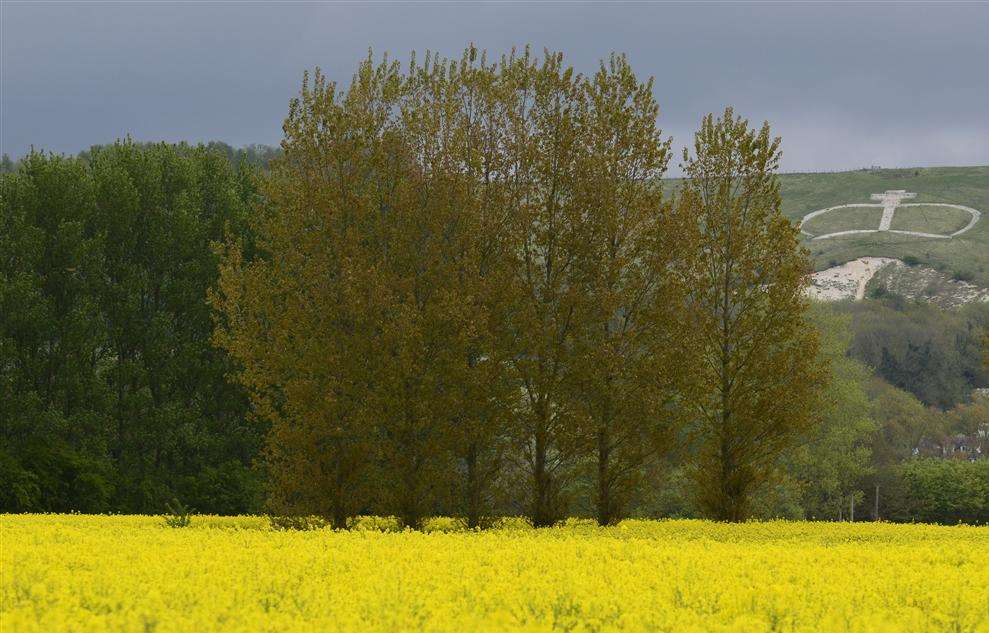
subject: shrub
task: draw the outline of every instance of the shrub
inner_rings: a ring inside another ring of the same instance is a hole
[[[884,518],[895,521],[951,524],[962,523],[989,524],[989,460],[970,461],[935,459],[917,459],[905,462],[894,467],[891,493]]]
[[[867,294],[868,298],[876,300],[882,299],[886,297],[890,294],[884,285],[877,285],[870,289],[869,289]]]
[[[296,530],[303,531],[320,529],[326,527],[328,523],[325,518],[314,516],[278,516],[270,515],[268,518],[272,528],[278,530]]]
[[[168,527],[175,528],[179,528],[188,527],[191,523],[191,517],[192,511],[177,499],[173,499],[173,503],[166,503],[166,509],[169,513],[165,518],[165,523]]]

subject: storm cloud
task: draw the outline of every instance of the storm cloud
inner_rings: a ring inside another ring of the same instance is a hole
[[[862,167],[989,164],[989,4],[682,4],[602,3],[486,4],[208,3],[2,3],[0,126],[2,151],[16,157],[31,147],[71,153],[130,134],[135,140],[220,140],[236,145],[279,142],[288,101],[299,88],[303,71],[318,66],[343,84],[369,49],[405,60],[412,50],[455,56],[471,41],[495,55],[525,44],[563,51],[578,71],[589,72],[612,51],[626,52],[639,75],[654,76],[662,128],[680,144],[688,142],[702,115],[731,105],[755,123],[767,119],[783,140],[785,171],[814,171]]]

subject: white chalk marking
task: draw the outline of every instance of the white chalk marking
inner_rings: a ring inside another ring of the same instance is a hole
[[[804,216],[798,226],[800,232],[816,241],[846,235],[886,232],[925,238],[940,239],[949,239],[962,234],[971,229],[981,219],[981,212],[975,209],[961,205],[945,203],[901,203],[902,200],[916,197],[917,193],[911,193],[904,190],[889,190],[883,193],[871,194],[871,199],[880,201],[880,204],[847,204],[830,207],[811,212]],[[965,211],[971,214],[971,219],[965,226],[951,234],[936,234],[916,231],[894,230],[890,228],[896,209],[900,207],[918,206],[933,206],[954,208]],[[822,235],[815,235],[803,229],[804,224],[815,217],[834,210],[853,207],[883,207],[883,212],[878,229],[858,229],[834,232]]]

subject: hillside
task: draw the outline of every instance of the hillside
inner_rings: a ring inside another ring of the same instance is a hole
[[[984,216],[968,231],[951,239],[929,238],[886,232],[844,235],[815,240],[804,235],[803,243],[811,252],[816,270],[823,270],[862,257],[886,257],[902,260],[919,270],[930,267],[950,279],[966,281],[982,287],[989,287],[989,166],[903,169],[875,169],[836,173],[786,174],[780,177],[784,214],[799,222],[807,213],[836,205],[876,204],[869,195],[890,190],[903,190],[916,193],[916,197],[905,201],[917,206],[899,207],[891,229],[938,233],[949,233],[963,226],[968,215],[946,207],[930,207],[923,203],[946,203],[966,206],[982,211]],[[839,210],[815,218],[815,228],[826,228],[818,233],[874,227],[882,209],[874,206]]]

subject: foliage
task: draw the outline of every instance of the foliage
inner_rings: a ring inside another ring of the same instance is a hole
[[[570,379],[587,430],[583,432],[591,446],[596,469],[595,515],[602,526],[623,519],[642,492],[644,472],[655,459],[674,450],[676,433],[683,422],[677,396],[693,373],[681,342],[690,336],[679,317],[684,310],[695,249],[690,218],[679,205],[664,204],[660,180],[669,158],[669,145],[655,125],[659,109],[652,96],[652,83],[639,83],[624,57],[614,56],[583,87],[582,137],[588,146],[578,168],[583,206],[588,209],[587,252],[575,264],[583,269],[581,315],[575,321],[574,347],[576,352]]]
[[[849,352],[853,357],[873,368],[878,375],[893,385],[913,394],[925,404],[946,408],[969,401],[973,389],[989,385],[989,376],[983,363],[983,349],[981,340],[989,324],[989,306],[974,304],[950,312],[927,304],[909,303],[895,297],[884,300],[841,304],[838,309],[852,315],[851,329],[855,336]]]
[[[841,519],[849,509],[865,497],[859,489],[860,480],[870,473],[871,440],[876,428],[866,387],[872,375],[867,366],[845,355],[851,343],[850,317],[834,314],[825,306],[815,306],[811,316],[821,333],[821,353],[829,367],[828,381],[818,415],[820,422],[810,433],[806,442],[787,452],[783,459],[786,476],[797,484],[799,491],[790,503],[799,510],[802,517],[824,519]]]
[[[191,523],[192,510],[184,505],[178,499],[174,499],[170,504],[166,502],[165,506],[168,513],[165,518],[164,522],[167,527],[176,528],[181,528],[188,527]]]
[[[0,159],[0,174],[6,173],[10,173],[16,170],[18,161],[13,161],[7,153],[3,153]]]
[[[316,514],[341,527],[368,503],[398,515],[414,528],[444,500],[454,471],[456,412],[471,408],[475,379],[498,377],[479,367],[483,349],[471,350],[477,336],[484,338],[484,306],[476,302],[479,279],[472,256],[486,234],[473,231],[479,218],[466,215],[474,208],[459,205],[459,174],[446,165],[452,158],[436,152],[447,143],[437,136],[456,123],[443,117],[456,94],[445,83],[445,65],[429,61],[403,76],[394,62],[375,63],[367,59],[344,94],[317,72],[289,109],[283,157],[275,161],[264,188],[271,211],[258,214],[255,226],[259,256],[248,259],[239,240],[226,244],[220,284],[213,300],[221,314],[216,340],[244,366],[238,377],[250,393],[255,413],[272,425],[266,454],[272,483],[271,510],[276,514]]]
[[[514,503],[539,527],[564,519],[577,465],[588,458],[599,462],[599,519],[606,524],[619,519],[646,457],[669,436],[671,387],[685,373],[671,330],[686,287],[684,269],[691,243],[676,234],[689,223],[661,200],[660,180],[669,150],[655,126],[656,107],[649,84],[639,83],[623,57],[613,57],[593,79],[576,75],[555,52],[537,58],[526,50],[493,63],[472,47],[459,60],[413,60],[404,74],[395,62],[366,60],[344,92],[317,71],[289,108],[282,151],[264,184],[265,206],[255,217],[256,254],[234,237],[226,242],[214,304],[220,315],[215,341],[243,365],[237,378],[250,394],[255,413],[272,426],[267,449],[273,514],[325,515],[338,528],[367,507],[398,516],[410,528],[445,506],[462,513],[468,526],[476,527],[493,513],[499,489],[514,485]]]
[[[553,529],[534,530],[515,524],[486,532],[452,531],[453,521],[435,521],[426,526],[430,533],[378,531],[378,520],[351,531],[276,531],[262,517],[197,517],[190,528],[170,531],[152,516],[0,516],[5,545],[0,551],[0,612],[5,628],[13,631],[110,630],[206,631],[276,629],[285,631],[331,629],[370,631],[419,630],[640,630],[715,631],[728,630],[979,631],[989,617],[985,591],[989,583],[989,555],[984,528],[907,525],[767,522],[729,525],[696,521],[629,521],[602,529],[588,522],[570,522]]]
[[[989,524],[989,460],[983,459],[975,461],[951,459],[916,459],[901,463],[894,468],[896,479],[888,493],[890,497],[884,505],[885,517],[895,521],[955,524],[960,522]]]
[[[242,228],[249,190],[224,158],[200,147],[122,143],[93,149],[84,160],[32,153],[0,181],[0,383],[0,465],[13,484],[0,498],[4,511],[159,511],[176,492],[175,483],[200,476],[207,469],[231,460],[246,467],[256,450],[257,430],[244,423],[245,401],[241,391],[224,379],[231,366],[226,355],[210,346],[211,322],[204,295],[216,276],[216,260],[208,247],[227,227],[236,232]],[[247,504],[228,504],[227,511],[241,512],[253,509]]]
[[[805,319],[804,277],[809,267],[803,251],[797,247],[797,229],[780,212],[779,186],[775,176],[779,158],[779,139],[771,138],[767,124],[756,132],[728,108],[722,118],[706,117],[695,139],[692,156],[685,148],[683,169],[686,175],[678,200],[697,221],[702,258],[686,315],[697,347],[695,366],[698,384],[695,392],[688,392],[687,404],[699,420],[695,431],[699,447],[692,472],[698,486],[699,502],[709,517],[737,522],[748,517],[751,497],[772,475],[777,460],[815,425],[818,393],[825,373],[819,360],[816,330]]]

